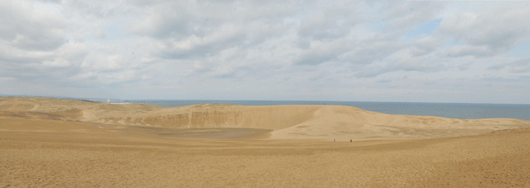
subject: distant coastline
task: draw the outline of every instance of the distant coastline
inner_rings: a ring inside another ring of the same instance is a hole
[[[443,103],[421,102],[380,102],[358,101],[303,101],[271,100],[124,100],[108,98],[78,98],[55,96],[50,97],[46,96],[12,95],[4,95],[0,94],[0,97],[42,97],[47,98],[70,99],[98,103],[123,104],[133,104],[131,103],[153,105],[167,107],[178,107],[202,104],[228,104],[252,106],[290,105],[333,105],[350,106],[359,108],[365,110],[389,114],[402,115],[436,116],[449,118],[468,119],[501,118],[512,118],[526,120],[530,120],[530,104],[500,104],[494,103],[490,104],[484,103]]]

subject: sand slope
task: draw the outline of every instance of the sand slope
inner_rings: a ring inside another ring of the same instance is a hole
[[[16,117],[38,119],[63,120],[87,123],[97,125],[132,126],[178,128],[239,128],[268,129],[273,130],[270,135],[270,139],[324,139],[331,140],[336,139],[341,141],[375,139],[426,138],[474,135],[498,130],[530,127],[530,122],[524,120],[499,118],[474,120],[456,119],[422,116],[390,115],[362,110],[354,107],[325,105],[296,105],[274,106],[250,106],[210,104],[170,108],[150,105],[132,104],[121,105],[100,103],[95,103],[73,100],[46,98],[1,97],[0,102],[0,117]]]
[[[0,98],[0,187],[530,187],[530,129],[527,121],[512,119],[495,119],[467,120],[432,117],[392,115],[371,112],[344,106],[267,106],[259,107],[227,105],[200,105],[177,108],[168,108],[146,105],[117,105],[45,98]],[[350,138],[364,141],[348,142]],[[181,139],[177,138],[211,138],[207,139]],[[235,139],[218,139],[214,138],[239,138]]]
[[[0,187],[526,187],[530,186],[530,129],[506,130],[474,136],[451,138],[344,142],[335,142],[316,140],[289,140],[175,139],[163,138],[146,135],[135,135],[109,132],[94,126],[74,122],[51,120],[38,120],[19,118],[2,118],[0,122],[0,161]],[[82,129],[87,131],[76,131]]]
[[[498,130],[530,127],[529,121],[513,119],[502,118],[470,120],[471,119],[456,119],[428,116],[392,115],[366,111],[357,108],[344,106],[321,106],[318,110],[313,113],[313,117],[301,123],[281,130],[277,130],[273,132],[271,138],[288,139],[298,138],[301,139],[328,139],[347,140],[352,139],[356,140],[369,139],[426,138],[445,137],[449,137],[469,135],[474,135]]]

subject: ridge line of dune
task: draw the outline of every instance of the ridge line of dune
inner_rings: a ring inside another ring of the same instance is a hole
[[[473,135],[498,130],[529,127],[530,123],[524,120],[503,118],[477,119],[457,119],[429,116],[393,115],[368,111],[348,106],[324,105],[289,105],[267,106],[251,106],[220,104],[207,104],[179,107],[163,107],[151,105],[135,104],[120,105],[64,99],[44,98],[5,97],[0,99],[0,117],[13,117],[75,121],[109,125],[166,127],[183,128],[240,128],[271,129],[271,139],[337,139],[422,138]]]

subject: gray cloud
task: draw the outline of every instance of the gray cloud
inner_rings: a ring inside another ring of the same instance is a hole
[[[412,30],[416,25],[426,23],[431,20],[435,18],[442,11],[446,5],[446,3],[437,2],[433,1],[410,1],[406,2],[394,1],[383,1],[386,3],[382,6],[381,11],[385,13],[381,16],[387,23],[383,27],[383,32],[388,33],[403,33]]]
[[[518,45],[529,41],[530,27],[527,23],[526,17],[530,8],[527,7],[528,3],[510,3],[508,4],[498,3],[493,6],[485,10],[474,12],[462,12],[445,19],[441,23],[437,32],[452,39],[456,43],[464,43],[461,45],[450,48],[451,55],[457,56],[464,56],[487,57],[494,56],[508,51],[514,48]]]
[[[331,60],[335,60],[340,55],[344,53],[348,48],[348,44],[344,42],[338,42],[336,43],[327,43],[319,45],[317,45],[314,47],[306,50],[299,54],[299,56],[295,59],[294,63],[298,65],[317,65]]]
[[[410,61],[404,61],[396,63],[390,63],[383,65],[368,66],[359,71],[355,75],[358,77],[374,77],[386,73],[398,71],[406,71],[429,72],[437,72],[442,71],[448,69],[442,64],[438,64],[427,61],[424,62],[412,60]]]
[[[34,15],[31,10],[27,10],[22,7],[22,3],[7,1],[2,1],[0,4],[0,20],[2,20],[0,28],[0,40],[4,40],[4,45],[8,45],[19,49],[26,50],[48,51],[56,49],[66,42],[66,26],[68,22],[66,20],[59,17],[48,15]]]
[[[364,21],[365,18],[358,13],[362,13],[361,12],[359,7],[360,3],[346,3],[342,2],[342,3],[336,6],[332,6],[325,8],[321,11],[317,12],[312,12],[311,14],[307,14],[305,18],[301,20],[300,25],[298,29],[298,36],[302,38],[307,38],[311,40],[329,40],[343,37],[347,35],[351,32],[351,28],[360,23]]]
[[[530,56],[527,57],[518,59],[509,63],[500,63],[493,65],[489,66],[488,69],[498,70],[506,68],[509,68],[511,72],[516,73],[523,73],[530,72]]]
[[[520,73],[529,72],[530,70],[530,55],[529,57],[523,58],[522,58],[511,63],[508,65],[512,68],[512,72],[516,73]]]
[[[200,0],[196,1],[146,0],[120,1],[42,0],[44,1],[0,2],[0,88],[11,88],[19,92],[28,91],[26,87],[39,84],[75,95],[76,88],[80,90],[88,88],[111,97],[176,98],[213,97],[228,98],[253,99],[384,100],[386,94],[394,94],[396,100],[406,100],[409,93],[434,95],[438,93],[470,95],[476,91],[495,93],[482,87],[489,84],[514,93],[526,92],[530,86],[520,80],[530,71],[528,58],[506,57],[505,53],[530,40],[530,28],[524,19],[530,16],[529,3],[491,3],[479,6],[475,3],[462,2],[472,8],[456,8],[455,2],[383,1],[218,1]],[[415,31],[421,25],[436,19],[443,20],[433,34],[412,38],[406,34]],[[506,80],[503,85],[486,79],[485,73]]]

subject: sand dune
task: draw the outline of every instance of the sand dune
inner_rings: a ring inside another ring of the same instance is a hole
[[[274,106],[248,106],[217,104],[209,104],[170,108],[157,106],[137,104],[129,104],[121,105],[48,98],[22,98],[12,97],[0,99],[0,115],[11,117],[21,117],[39,119],[64,120],[111,126],[132,126],[174,128],[243,128],[272,130],[269,139],[325,139],[350,140],[418,138],[451,137],[457,136],[474,135],[498,130],[520,128],[529,126],[529,122],[516,119],[507,119],[503,118],[472,120],[422,116],[390,115],[362,110],[354,107],[325,105],[296,105]]]
[[[530,126],[527,121],[512,119],[490,119],[472,120],[417,116],[389,115],[343,106],[273,106],[199,105],[177,108],[169,108],[138,104],[118,105],[46,98],[0,98],[0,187],[530,187]],[[349,139],[359,140],[350,143]]]

